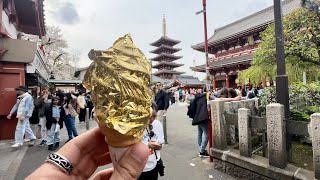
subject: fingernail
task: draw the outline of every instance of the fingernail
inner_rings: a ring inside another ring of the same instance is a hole
[[[146,145],[142,143],[138,143],[132,146],[130,152],[131,150],[131,154],[134,159],[140,163],[141,163],[145,162],[149,155],[149,151]]]

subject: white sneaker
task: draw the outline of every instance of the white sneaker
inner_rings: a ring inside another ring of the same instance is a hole
[[[16,143],[10,147],[14,148],[18,148],[24,146],[22,144]]]
[[[24,142],[28,142],[35,141],[37,139],[35,138],[31,139],[24,139]]]

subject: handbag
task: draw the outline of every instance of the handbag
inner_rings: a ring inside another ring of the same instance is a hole
[[[160,176],[164,176],[165,174],[165,166],[161,158],[160,157],[159,161],[156,153],[156,150],[154,150],[154,151],[156,158],[157,162],[156,167],[155,167]],[[150,133],[149,133],[148,129],[146,129],[149,136],[149,140],[151,141]]]

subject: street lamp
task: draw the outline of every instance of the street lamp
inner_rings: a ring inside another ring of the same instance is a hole
[[[206,9],[206,0],[203,0],[203,10],[202,10],[198,12],[196,12],[196,15],[200,15],[199,14],[203,13],[204,17],[204,37],[205,35],[204,46],[205,50],[206,62],[205,68],[206,74],[206,88],[208,93],[210,89],[210,78],[209,65],[208,48],[208,43],[207,30],[207,26]]]
[[[285,56],[284,47],[284,39],[283,26],[282,5],[282,0],[274,0],[274,10],[275,26],[276,48],[276,57],[277,67],[276,88],[276,98],[277,102],[283,105],[284,105],[285,111],[285,119],[289,119],[289,95],[288,82],[288,78],[286,74]],[[291,138],[289,134],[287,134],[287,147],[288,157],[290,161],[291,159]],[[288,126],[286,128],[288,131]]]

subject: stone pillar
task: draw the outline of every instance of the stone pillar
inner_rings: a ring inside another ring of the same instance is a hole
[[[311,116],[311,126],[312,132],[311,130],[312,135],[312,139],[313,155],[314,171],[315,175],[315,179],[320,179],[320,113],[316,113],[312,115]]]
[[[247,157],[251,157],[252,156],[252,152],[251,135],[251,131],[249,125],[250,124],[249,120],[250,110],[246,108],[240,108],[238,111],[238,118],[239,136],[239,143],[240,155]]]
[[[224,102],[218,101],[212,101],[211,104],[211,110],[212,128],[212,133],[213,143],[213,147],[218,149],[223,150],[227,149],[226,130],[226,124],[225,119],[223,114],[224,112]]]
[[[228,145],[232,145],[236,143],[235,131],[235,127],[236,126],[227,124],[227,130],[226,134],[227,138],[227,143]],[[232,107],[232,102],[225,102],[224,105],[224,109],[226,113],[230,113],[230,114],[234,113],[233,106]]]
[[[274,166],[280,168],[285,168],[287,164],[286,142],[286,128],[284,119],[285,117],[284,106],[280,104],[276,103],[272,103],[274,104],[267,105],[266,109],[267,127],[268,148],[269,158],[269,165]]]
[[[226,88],[229,88],[229,77],[227,72],[226,77]]]
[[[217,84],[217,83],[215,75],[213,75],[213,90],[216,90],[217,87],[218,89]]]

